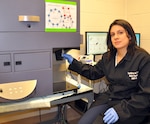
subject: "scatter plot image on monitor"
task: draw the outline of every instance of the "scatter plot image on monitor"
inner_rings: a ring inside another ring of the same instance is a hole
[[[107,32],[85,32],[85,39],[86,53],[88,55],[99,55],[104,53],[107,52],[107,43],[106,45]]]

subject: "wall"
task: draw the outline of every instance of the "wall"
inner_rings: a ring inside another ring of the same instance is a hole
[[[150,30],[149,32],[150,26],[150,8],[149,10],[150,1],[148,0],[127,0],[127,4],[126,8],[127,12],[127,18],[128,20],[132,25],[136,32],[140,32],[141,34],[141,47],[145,49],[150,53]]]
[[[141,47],[142,47],[148,51],[150,54],[150,50],[149,48],[150,44],[149,40],[150,40],[149,30],[150,26],[150,8],[149,10],[150,1],[148,0],[143,0],[145,1],[139,0],[81,0],[80,3],[81,6],[80,11],[80,32],[83,36],[83,44],[81,44],[81,54],[84,54],[85,52],[84,44],[85,40],[84,37],[85,31],[108,31],[108,28],[111,22],[114,20],[119,18],[126,19],[130,22],[134,29],[136,33],[141,33]]]
[[[126,9],[125,11],[126,5],[126,0],[80,0],[80,32],[83,36],[83,45],[81,45],[81,54],[83,54],[85,53],[84,44],[84,37],[85,31],[108,31],[109,26],[112,21],[116,19],[121,18],[125,19],[126,17]]]

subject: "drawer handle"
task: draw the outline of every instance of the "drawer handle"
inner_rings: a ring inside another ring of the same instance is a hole
[[[16,61],[16,65],[22,65],[22,61]]]
[[[39,16],[31,15],[19,15],[18,17],[18,21],[23,22],[28,22],[26,21],[35,22],[40,22],[40,17]]]
[[[10,62],[4,62],[3,65],[6,66],[10,66]]]

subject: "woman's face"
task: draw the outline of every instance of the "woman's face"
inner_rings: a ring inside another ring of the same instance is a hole
[[[126,31],[122,26],[118,25],[115,25],[111,27],[110,33],[111,37],[111,41],[113,45],[117,50],[122,49],[127,49],[127,48],[129,44],[129,37]]]

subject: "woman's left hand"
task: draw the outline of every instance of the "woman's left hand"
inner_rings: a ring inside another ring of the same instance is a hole
[[[104,118],[103,119],[104,123],[111,124],[115,123],[119,118],[118,114],[117,113],[114,108],[109,108],[104,114]]]

